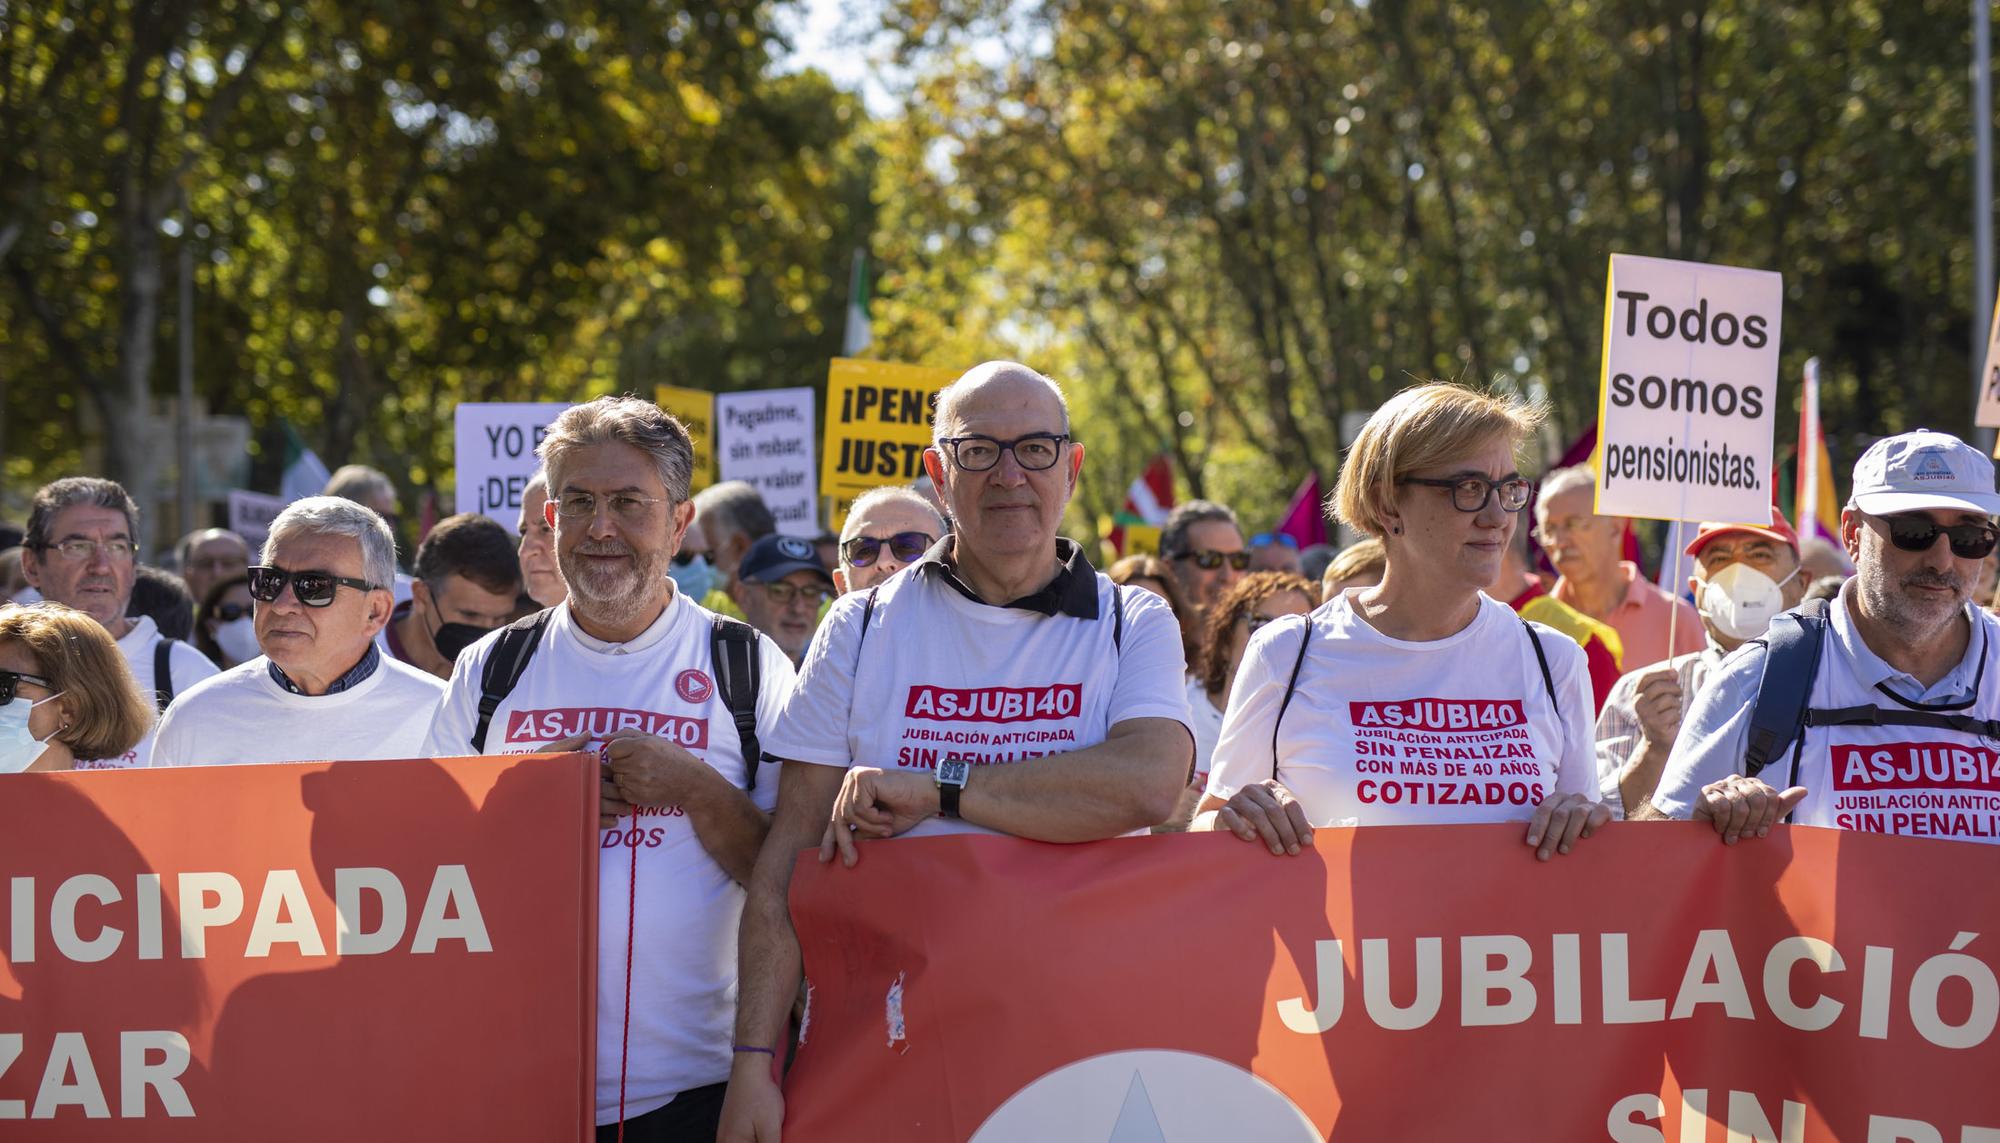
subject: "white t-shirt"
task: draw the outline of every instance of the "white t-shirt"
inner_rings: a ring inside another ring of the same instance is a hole
[[[155,704],[159,681],[155,679],[156,649],[162,638],[153,619],[148,616],[131,617],[131,627],[123,638],[117,639],[117,647],[124,656],[141,693],[150,704]],[[168,663],[172,678],[174,702],[197,684],[218,674],[220,670],[198,650],[186,642],[176,641],[170,650]],[[75,761],[75,769],[141,768],[151,765],[157,725],[134,748],[115,758]]]
[[[1223,721],[1224,712],[1215,707],[1202,681],[1189,677],[1186,689],[1186,695],[1191,717],[1190,726],[1194,739],[1194,773],[1193,785],[1198,789],[1206,786]]]
[[[339,760],[418,758],[445,688],[443,681],[382,655],[375,671],[358,684],[337,693],[310,697],[289,692],[271,676],[269,659],[261,656],[223,672],[177,697],[159,725],[152,765],[175,766]]]
[[[1252,637],[1233,685],[1206,792],[1222,799],[1273,775],[1273,729],[1305,632],[1311,637],[1295,690],[1277,728],[1277,778],[1298,798],[1315,826],[1470,823],[1526,820],[1547,794],[1575,792],[1599,801],[1593,746],[1594,703],[1585,655],[1576,643],[1544,627],[1539,634],[1561,713],[1552,702],[1524,622],[1507,605],[1482,596],[1473,622],[1447,638],[1422,643],[1393,639],[1379,632],[1354,610],[1352,588],[1303,618],[1288,617],[1267,625]]]
[[[596,1119],[602,1125],[618,1117],[621,1054],[625,1061],[625,1115],[629,1118],[661,1107],[682,1091],[725,1081],[731,1069],[737,974],[737,933],[745,893],[703,847],[679,806],[645,807],[603,833],[599,867]],[[677,743],[743,790],[748,777],[734,721],[717,685],[710,649],[713,614],[676,593],[658,620],[628,644],[607,644],[588,635],[572,619],[568,602],[557,605],[526,672],[494,713],[485,743],[488,754],[533,752],[579,733],[598,739],[629,726]],[[470,753],[485,664],[501,632],[483,637],[459,657],[422,753],[440,757]],[[793,683],[793,667],[775,642],[760,636],[761,683],[756,715],[760,740],[767,734]],[[775,806],[779,767],[761,764],[751,800],[766,813]],[[621,1042],[626,994],[628,922],[632,949],[629,1041]],[[627,922],[636,857],[638,914]]]
[[[932,771],[941,758],[954,756],[992,765],[1071,751],[1101,743],[1114,724],[1137,718],[1166,718],[1190,724],[1183,684],[1185,670],[1178,625],[1163,599],[1142,589],[1122,589],[1096,572],[1097,618],[990,605],[969,599],[943,579],[942,568],[919,565],[900,573],[878,586],[865,640],[861,630],[869,592],[850,593],[835,602],[807,651],[795,691],[765,749],[782,758],[842,768],[860,765]],[[996,832],[959,819],[935,816],[917,825],[905,837]],[[1115,647],[1113,592],[1123,595],[1123,634]]]

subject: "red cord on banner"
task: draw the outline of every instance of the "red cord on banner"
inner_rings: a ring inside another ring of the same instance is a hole
[[[629,1039],[632,973],[636,906],[636,882],[638,847],[635,838],[630,846],[631,864],[628,886],[628,905],[624,995],[624,1008],[621,1031],[621,1053],[619,1095],[619,1106],[617,1140],[622,1143],[625,1119],[627,1066],[629,1051]],[[608,765],[608,743],[600,752],[601,760]]]

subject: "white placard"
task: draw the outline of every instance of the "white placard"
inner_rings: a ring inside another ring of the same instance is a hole
[[[758,487],[783,534],[816,536],[819,532],[815,450],[815,389],[789,388],[718,394],[715,399],[715,429],[716,453],[720,480],[744,480]]]
[[[538,463],[535,450],[552,422],[570,406],[563,403],[464,403],[455,409],[456,513],[480,513],[500,523],[512,534],[516,534],[522,494]]]
[[[1769,524],[1783,284],[1779,273],[1617,254],[1612,255],[1606,305],[1606,336],[1600,398],[1597,511],[1602,515]]]
[[[1975,425],[1979,427],[2000,427],[2000,298],[1996,298],[1996,306],[1989,329],[1989,336],[1981,374],[1980,396],[1975,416]]]
[[[284,498],[235,488],[227,493],[229,530],[242,537],[248,545],[256,562],[255,555],[261,550],[271,524],[289,502]]]

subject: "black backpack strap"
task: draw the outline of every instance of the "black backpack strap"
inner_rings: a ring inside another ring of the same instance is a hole
[[[1804,715],[1804,726],[1916,726],[1950,731],[1992,739],[2000,738],[2000,720],[1975,718],[1967,715],[1934,711],[1887,708],[1869,705],[1856,707],[1829,709],[1808,709]]]
[[[486,660],[482,674],[477,723],[469,743],[476,752],[483,754],[491,721],[498,707],[511,693],[523,675],[544,634],[553,610],[546,609],[516,621],[504,629]]]
[[[1124,616],[1123,595],[1120,586],[1114,583],[1112,592],[1113,598],[1114,624],[1113,633],[1114,651],[1122,651],[1122,637],[1124,625]]]
[[[1560,716],[1560,703],[1554,690],[1551,671],[1540,635],[1536,629],[1537,625],[1523,618],[1521,621],[1535,652],[1546,692],[1556,713]]]
[[[155,649],[154,675],[157,712],[164,713],[175,696],[175,689],[171,674],[171,647],[177,641],[169,637],[162,636]]]
[[[1277,779],[1279,763],[1278,734],[1282,719],[1294,695],[1312,632],[1312,620],[1309,614],[1306,618],[1300,646],[1287,682],[1285,691],[1273,725],[1272,738],[1273,768],[1273,779]]]
[[[1828,600],[1813,600],[1774,616],[1761,642],[1765,650],[1764,670],[1751,720],[1743,766],[1745,776],[1755,776],[1800,738],[1806,723],[1808,700],[1819,668],[1828,620]]]
[[[761,681],[760,637],[752,625],[717,614],[713,618],[710,649],[719,692],[730,711],[739,738],[746,771],[746,789],[754,790],[762,755],[756,724],[757,705]]]

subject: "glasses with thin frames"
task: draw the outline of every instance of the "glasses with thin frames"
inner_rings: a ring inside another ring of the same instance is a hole
[[[11,703],[17,695],[19,683],[25,682],[38,686],[45,690],[54,691],[52,683],[44,677],[32,674],[0,670],[0,705]]]
[[[892,558],[906,564],[916,561],[937,541],[926,533],[912,531],[897,533],[886,538],[857,536],[842,544],[842,556],[850,566],[858,568],[870,567],[878,559],[883,548],[887,547]]]
[[[988,471],[997,465],[1003,452],[1012,452],[1018,465],[1024,470],[1039,471],[1053,467],[1060,458],[1063,445],[1071,439],[1067,434],[1040,432],[1006,440],[976,434],[942,439],[939,443],[945,447],[957,467],[968,472]]]
[[[260,565],[248,568],[248,588],[254,600],[267,603],[276,601],[289,583],[298,602],[307,607],[324,608],[332,603],[338,588],[344,586],[363,592],[386,589],[361,579],[339,576],[320,570],[293,571],[276,566]]]
[[[1177,553],[1169,558],[1178,561],[1191,561],[1201,570],[1210,571],[1218,569],[1226,562],[1232,569],[1240,572],[1248,569],[1252,555],[1247,551],[1224,552],[1213,550],[1197,550]]]
[[[1879,526],[1876,531],[1885,535],[1896,548],[1909,552],[1923,552],[1932,549],[1940,532],[1947,537],[1951,553],[1958,558],[1972,560],[1984,559],[2000,545],[2000,533],[1990,524],[1941,525],[1926,516],[1913,514],[1876,516],[1863,513],[1864,518]]]
[[[815,606],[830,597],[831,593],[823,587],[818,585],[802,586],[784,582],[776,582],[762,585],[772,603],[781,608],[790,606],[794,601],[802,598]]]
[[[96,551],[101,550],[112,560],[121,562],[133,559],[136,554],[136,546],[130,539],[116,538],[102,542],[80,537],[72,537],[44,546],[43,551],[53,551],[66,561],[82,562],[90,558]]]
[[[1449,489],[1454,508],[1467,514],[1482,511],[1496,492],[1503,512],[1518,513],[1526,507],[1533,493],[1533,482],[1516,475],[1494,480],[1476,474],[1449,478],[1431,478],[1403,477],[1397,483]]]
[[[614,493],[604,498],[613,518],[623,523],[637,523],[646,519],[653,505],[667,503],[666,498],[642,496],[628,493]],[[564,492],[557,501],[558,515],[571,519],[593,519],[597,516],[599,496],[586,492]]]

